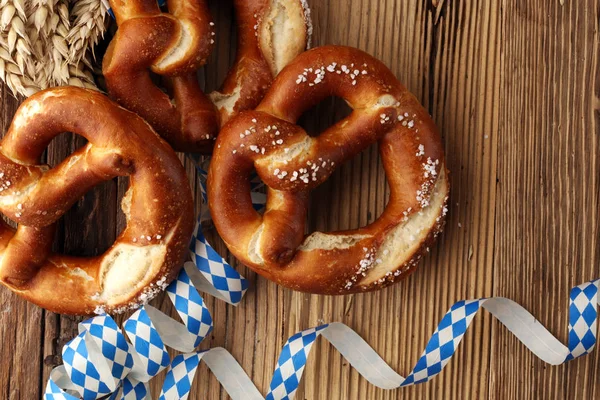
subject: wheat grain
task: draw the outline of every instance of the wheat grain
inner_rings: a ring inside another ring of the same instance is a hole
[[[3,32],[9,24],[16,12],[16,8],[11,4],[6,4],[8,5],[5,5],[2,11],[0,18],[0,27]]]
[[[82,48],[89,48],[93,49],[105,31],[106,19],[108,9],[105,2],[97,0],[77,0],[71,11],[71,15],[75,16],[74,25],[67,38],[71,52],[69,59],[70,62],[79,62],[86,53],[81,51]]]
[[[53,86],[68,84],[95,89],[94,76],[93,48],[105,32],[108,3],[104,0],[0,0],[0,77],[14,94],[28,96],[40,90]]]

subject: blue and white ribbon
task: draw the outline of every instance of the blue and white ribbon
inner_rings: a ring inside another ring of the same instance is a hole
[[[83,322],[80,327],[83,333],[66,345],[63,354],[65,366],[57,367],[52,373],[46,392],[46,399],[73,399],[59,388],[75,389],[86,399],[94,399],[112,392],[114,399],[145,399],[148,393],[145,381],[168,365],[169,367],[160,398],[165,399],[187,398],[199,362],[204,361],[233,399],[264,399],[249,378],[230,353],[220,347],[202,351],[192,351],[212,327],[212,321],[199,296],[187,281],[180,283],[179,279],[175,285],[188,290],[179,290],[179,302],[174,301],[179,314],[187,318],[189,339],[183,331],[178,334],[168,328],[174,323],[165,316],[156,319],[156,309],[144,314],[142,309],[125,323],[125,330],[142,357],[139,361],[110,317],[102,316]],[[272,400],[293,399],[300,382],[312,345],[320,335],[326,338],[364,378],[377,387],[391,389],[427,382],[440,373],[457,349],[468,327],[479,310],[483,308],[488,311],[538,357],[549,364],[558,365],[589,353],[596,343],[598,289],[599,279],[573,288],[570,295],[568,346],[564,346],[525,309],[511,300],[499,297],[458,302],[445,314],[413,369],[406,378],[398,374],[355,332],[344,324],[332,323],[302,331],[289,338],[281,351],[266,399]],[[164,349],[164,343],[185,353],[175,357],[170,364]],[[130,321],[143,327],[131,332]],[[169,289],[172,301],[174,289],[173,285]],[[194,304],[197,308],[192,313],[189,304]],[[190,320],[190,314],[195,314],[194,321]],[[111,376],[107,381],[103,376]]]
[[[199,219],[190,246],[192,261],[185,264],[179,276],[166,290],[183,323],[178,322],[149,305],[141,307],[124,323],[122,332],[111,317],[102,314],[79,324],[79,335],[65,345],[62,352],[64,364],[52,370],[45,392],[45,399],[97,399],[110,395],[110,399],[150,399],[147,382],[164,369],[168,369],[159,399],[184,399],[188,397],[198,365],[202,360],[233,399],[265,399],[230,353],[221,348],[197,351],[197,347],[213,328],[212,318],[198,291],[208,293],[232,305],[238,305],[249,285],[206,241]],[[326,338],[364,378],[377,387],[391,389],[427,382],[442,371],[455,352],[474,317],[482,307],[489,312],[539,358],[552,365],[558,365],[591,352],[596,342],[599,279],[573,288],[570,293],[568,346],[563,345],[526,310],[512,300],[500,297],[460,301],[454,304],[443,317],[413,369],[406,377],[399,375],[352,329],[341,323],[331,323],[302,331],[290,337],[281,351],[266,399],[273,400],[293,399],[299,385],[312,345],[320,335]],[[264,207],[265,195],[257,193],[261,186],[257,179],[253,184],[253,202],[257,209]],[[204,203],[206,202],[205,171],[199,169]],[[167,351],[168,346],[182,353],[170,360]]]

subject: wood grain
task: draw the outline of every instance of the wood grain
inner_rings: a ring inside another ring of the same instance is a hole
[[[408,0],[309,1],[313,10],[314,44],[344,44],[360,48],[383,60],[431,112],[443,135],[452,181],[451,210],[446,230],[418,271],[411,278],[380,292],[342,297],[310,296],[278,287],[227,258],[251,281],[251,288],[239,308],[205,297],[215,321],[215,330],[201,348],[222,346],[228,349],[265,394],[280,350],[286,338],[297,331],[329,321],[342,321],[357,331],[399,372],[407,375],[445,311],[458,299],[503,295],[523,305],[565,343],[567,338],[568,292],[572,286],[600,276],[600,61],[600,3],[596,0]],[[326,342],[318,342],[311,355],[297,399],[575,399],[600,398],[600,358],[596,353],[560,367],[549,367],[537,359],[505,329],[484,313],[476,317],[455,357],[440,376],[428,384],[396,391],[382,391],[365,382]],[[61,346],[76,333],[77,318],[60,317],[31,306],[3,288],[0,292],[0,399],[39,399],[50,370],[59,363]],[[330,180],[313,193],[309,215],[309,229],[330,230],[353,228],[372,222],[383,210],[389,194],[376,147],[371,147],[338,170]],[[127,182],[115,180],[96,188],[77,203],[60,224],[55,249],[73,254],[96,254],[107,248],[124,224],[118,205]],[[217,48],[200,77],[208,91],[219,86],[235,56],[232,2],[214,2],[210,5],[217,24]],[[348,109],[340,99],[328,99],[304,115],[302,125],[314,135],[347,114]],[[229,398],[204,365],[198,371],[191,399]],[[54,141],[47,154],[48,163],[55,164],[83,142],[65,134]],[[1,129],[5,133],[18,102],[1,86]],[[170,302],[162,295],[153,304],[172,314]],[[193,188],[200,197],[193,166],[185,161]],[[211,236],[221,254],[227,254],[223,243]],[[161,385],[160,378],[151,385],[156,396]]]

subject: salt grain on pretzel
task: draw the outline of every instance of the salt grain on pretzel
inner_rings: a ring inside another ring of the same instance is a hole
[[[285,65],[306,48],[311,28],[308,9],[304,0],[234,0],[238,30],[238,51],[236,61],[220,90],[211,94],[210,99],[201,91],[196,74],[197,69],[205,64],[214,44],[215,29],[204,0],[168,0],[169,13],[162,13],[155,0],[110,0],[119,28],[106,53],[103,64],[103,70],[109,94],[121,104],[146,119],[177,151],[210,153],[219,129],[230,117],[243,110],[252,109],[259,103],[275,76]],[[150,70],[166,77],[172,87],[172,99],[151,81]]]
[[[0,282],[30,301],[55,313],[82,314],[125,311],[149,300],[173,279],[184,261],[194,224],[192,195],[184,169],[173,150],[140,117],[119,107],[104,96],[94,91],[75,88],[59,88],[41,92],[30,97],[19,108],[5,137],[0,143],[0,211],[19,224],[16,231],[4,222],[0,223]],[[130,176],[130,186],[121,203],[127,226],[114,243],[104,254],[94,257],[74,257],[51,252],[56,221],[93,186],[117,176]],[[39,164],[40,157],[52,139],[62,132],[74,132],[88,139],[89,143],[74,153],[54,168]]]
[[[426,111],[413,96],[382,63],[362,51],[346,47],[326,46],[303,53],[280,73],[256,110],[242,113],[227,124],[220,133],[209,170],[208,183],[209,204],[215,225],[230,250],[237,258],[260,274],[282,285],[301,291],[328,294],[343,294],[380,288],[413,272],[423,252],[441,230],[446,212],[447,197],[449,188],[442,144],[435,125]],[[308,236],[304,236],[309,192],[328,178],[337,167],[377,141],[390,189],[390,199],[383,214],[371,224],[358,229],[333,233],[315,232]],[[354,109],[350,115],[313,139],[295,123],[303,112],[328,96],[340,96]],[[268,187],[267,207],[263,216],[252,208],[249,177],[254,168]]]

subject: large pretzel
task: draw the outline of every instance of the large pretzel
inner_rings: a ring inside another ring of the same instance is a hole
[[[225,126],[217,139],[208,179],[209,202],[215,226],[230,250],[237,258],[260,274],[282,285],[301,291],[328,294],[341,294],[376,289],[406,276],[413,271],[422,253],[442,228],[449,188],[442,144],[435,125],[425,110],[382,63],[362,51],[346,47],[326,46],[303,53],[280,73],[256,110],[240,114]],[[390,188],[390,198],[383,215],[364,228],[334,233],[317,232],[305,237],[305,224],[309,192],[328,178],[337,167],[377,141]],[[326,97],[341,96],[353,109],[353,113],[313,139],[295,123],[302,113]],[[249,176],[254,168],[268,187],[267,209],[262,216],[253,209],[250,195]]]
[[[209,153],[220,127],[233,115],[242,110],[252,109],[259,103],[275,75],[298,54],[305,49],[310,32],[309,17],[304,0],[235,0],[238,30],[238,51],[236,61],[220,91],[210,94],[214,103],[205,96],[197,81],[196,70],[205,63],[211,51],[215,34],[205,0],[168,0],[169,13],[162,13],[155,0],[110,0],[119,28],[106,53],[103,64],[103,70],[109,94],[121,104],[146,119],[177,151]],[[170,77],[173,99],[151,82],[150,70],[158,74]]]
[[[19,224],[16,231],[2,221],[0,225],[0,282],[27,299],[51,311],[70,314],[89,314],[93,312],[121,312],[149,300],[172,280],[182,264],[193,228],[193,200],[184,169],[172,149],[140,117],[119,107],[97,92],[75,88],[59,88],[41,92],[27,99],[18,110],[6,135],[0,143],[0,211]],[[121,204],[128,225],[108,251],[96,257],[74,257],[50,252],[54,237],[54,224],[90,187],[117,176],[130,176],[130,186]],[[90,142],[52,169],[39,164],[39,158],[51,140],[60,132],[76,132]]]

